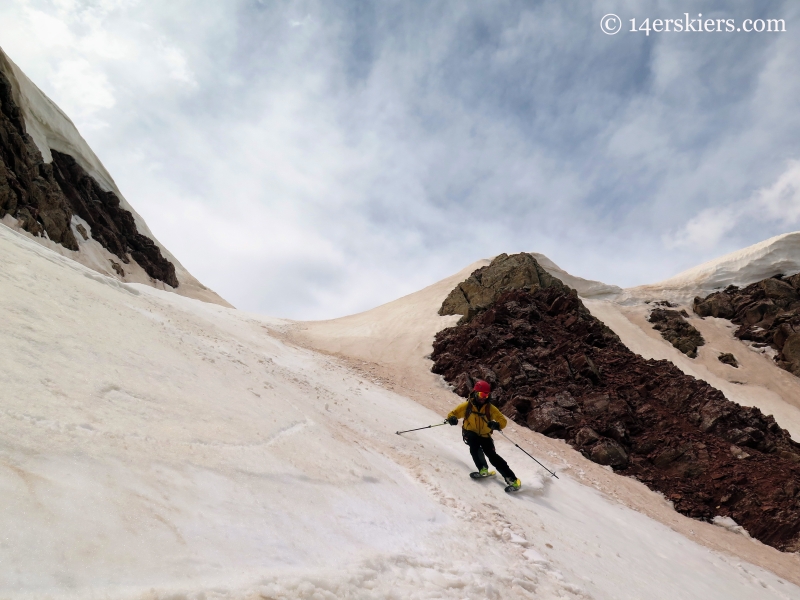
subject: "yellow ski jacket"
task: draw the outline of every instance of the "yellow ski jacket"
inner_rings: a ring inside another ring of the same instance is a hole
[[[492,432],[488,425],[488,421],[492,420],[497,421],[502,430],[507,424],[507,420],[503,414],[493,405],[487,402],[482,407],[478,408],[473,404],[471,407],[471,413],[463,422],[462,427],[468,431],[472,431],[483,437],[487,437],[491,436]],[[448,418],[454,416],[459,419],[464,418],[471,401],[467,401],[457,406],[448,414]]]

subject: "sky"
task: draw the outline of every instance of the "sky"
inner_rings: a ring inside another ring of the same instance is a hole
[[[625,287],[658,281],[714,257],[800,227],[800,2],[760,2],[572,1],[491,2],[194,0],[0,0],[0,47],[73,121],[159,240],[195,275],[239,309],[295,319],[331,318],[364,310],[420,289],[482,259],[504,252],[540,251],[572,274]],[[784,19],[786,32],[640,31],[644,19],[698,19],[705,20]],[[600,27],[608,13],[619,16],[622,30],[611,36]]]

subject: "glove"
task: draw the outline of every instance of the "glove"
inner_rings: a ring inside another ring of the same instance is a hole
[[[451,425],[454,426],[458,425],[458,418],[454,416],[449,416],[445,421]]]
[[[497,421],[491,420],[488,423],[489,428],[494,431],[499,430],[500,430],[500,425]]]

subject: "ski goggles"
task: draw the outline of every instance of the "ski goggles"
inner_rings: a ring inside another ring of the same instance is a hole
[[[476,392],[478,391],[474,392],[478,398],[483,399],[485,399],[489,397],[489,394],[485,392]]]

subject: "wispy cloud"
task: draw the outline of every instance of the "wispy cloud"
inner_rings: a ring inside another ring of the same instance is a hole
[[[685,247],[706,250],[716,248],[725,236],[738,229],[747,230],[767,225],[778,231],[788,231],[800,225],[800,161],[792,160],[774,183],[758,190],[747,199],[716,208],[707,208],[691,218],[677,233],[664,235],[665,246],[671,249]]]
[[[753,202],[754,207],[762,208],[769,219],[785,222],[793,226],[800,222],[800,161],[791,161],[788,167],[775,183],[757,194]]]
[[[793,35],[604,36],[599,17],[613,11],[625,19],[685,12],[683,5],[666,2],[516,2],[476,3],[278,1],[186,2],[12,0],[0,6],[0,45],[75,120],[130,200],[158,236],[196,276],[238,306],[284,316],[327,317],[363,309],[422,287],[480,258],[505,251],[539,250],[576,274],[625,286],[659,279],[718,254],[796,227],[796,160],[800,158],[800,77],[796,68],[800,39]],[[710,18],[780,16],[790,32],[800,26],[800,7],[793,2],[751,2],[739,3],[734,11],[704,9]]]

